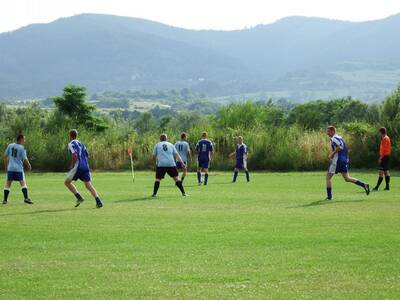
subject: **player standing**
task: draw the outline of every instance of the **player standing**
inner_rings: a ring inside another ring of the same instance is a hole
[[[198,184],[201,185],[202,181],[202,176],[201,172],[203,171],[205,173],[204,178],[204,185],[208,185],[208,171],[210,162],[212,158],[213,147],[212,143],[208,138],[208,134],[207,132],[203,132],[201,136],[201,138],[196,145],[196,151],[198,154],[198,165],[197,172]]]
[[[180,161],[176,161],[176,164],[178,171],[182,169],[183,173],[181,177],[181,182],[183,182],[185,177],[187,176],[188,160],[192,161],[191,152],[189,144],[187,141],[187,135],[184,131],[181,135],[181,140],[175,143],[175,147],[179,155],[182,159],[186,167],[187,168],[183,168],[182,163],[181,165]]]
[[[78,134],[77,130],[74,129],[69,131],[69,140],[68,149],[71,155],[71,168],[67,175],[67,177],[64,182],[66,186],[75,196],[77,200],[75,207],[77,207],[85,200],[78,191],[76,187],[72,181],[77,181],[78,179],[84,182],[85,187],[87,188],[95,199],[97,208],[103,207],[103,204],[98,194],[91,181],[91,177],[89,165],[88,160],[89,155],[87,150],[85,146],[77,139]]]
[[[235,183],[238,175],[239,170],[244,170],[246,175],[246,179],[248,183],[250,181],[250,177],[249,172],[247,168],[247,158],[248,152],[247,147],[243,142],[243,138],[244,137],[240,136],[237,139],[237,144],[235,148],[235,152],[231,153],[229,157],[235,157],[236,159],[236,163],[234,168],[233,181],[231,182]]]
[[[31,170],[31,166],[29,160],[28,160],[26,151],[24,147],[25,141],[25,136],[21,134],[17,136],[16,143],[9,144],[5,152],[5,164],[7,172],[7,177],[4,192],[3,204],[7,204],[11,186],[13,181],[19,181],[22,191],[24,198],[24,202],[28,204],[33,204],[33,202],[29,199],[28,194],[28,189],[26,184],[24,170],[24,165],[27,170]]]
[[[329,126],[327,129],[327,134],[331,139],[331,143],[332,151],[329,156],[331,163],[326,177],[327,193],[327,200],[332,200],[332,184],[331,180],[334,175],[338,173],[341,173],[345,181],[353,183],[363,188],[368,196],[370,192],[369,185],[357,179],[350,177],[348,171],[348,166],[349,160],[348,153],[348,149],[342,137],[336,134],[336,128],[333,126]]]
[[[383,176],[385,176],[385,180],[386,186],[384,190],[388,192],[390,188],[389,184],[390,184],[389,161],[391,153],[391,141],[388,135],[387,136],[387,132],[386,128],[383,127],[379,129],[379,132],[381,136],[380,150],[379,167],[379,176],[377,184],[373,190],[374,191],[378,191],[379,187],[383,180]]]
[[[152,197],[156,197],[160,185],[160,181],[164,178],[166,173],[171,177],[172,177],[182,194],[182,196],[186,196],[182,181],[179,180],[179,175],[178,170],[176,166],[176,161],[179,161],[185,171],[186,165],[182,159],[179,155],[177,150],[174,145],[168,142],[166,134],[161,134],[160,138],[160,142],[156,144],[153,150],[153,157],[156,163],[156,178],[154,184],[153,193]]]

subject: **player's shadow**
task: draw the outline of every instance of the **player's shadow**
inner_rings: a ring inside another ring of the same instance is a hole
[[[325,205],[336,204],[354,203],[358,203],[366,201],[364,200],[347,200],[343,201],[325,200],[318,200],[313,202],[301,205],[287,207],[288,209],[295,208],[303,208],[319,206]]]
[[[91,208],[67,208],[65,209],[51,209],[39,210],[24,212],[20,212],[10,213],[0,214],[0,216],[7,216],[26,215],[31,215],[49,213],[58,213],[63,212],[70,211],[87,210]]]
[[[124,199],[113,201],[115,203],[130,202],[134,202],[150,200],[154,199],[153,197],[149,196],[144,196],[146,197],[134,198],[130,198]]]

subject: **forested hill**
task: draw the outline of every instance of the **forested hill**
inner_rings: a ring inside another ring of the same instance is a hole
[[[382,20],[357,23],[306,17],[288,17],[268,25],[261,25],[248,29],[231,31],[187,30],[141,19],[106,15],[84,14],[58,20],[48,24],[34,24],[12,32],[0,34],[0,97],[43,97],[55,94],[67,83],[79,83],[87,86],[90,92],[99,92],[107,90],[126,90],[146,88],[161,89],[188,87],[212,95],[227,95],[266,92],[289,98],[304,98],[333,97],[349,95],[362,98],[380,98],[400,80],[400,40],[398,34],[400,27],[400,14]]]

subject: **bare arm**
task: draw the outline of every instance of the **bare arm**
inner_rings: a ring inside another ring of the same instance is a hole
[[[188,154],[189,161],[192,162],[192,153],[191,149],[189,149]]]
[[[24,162],[25,168],[29,171],[33,170],[32,169],[31,165],[28,159],[25,159]]]
[[[334,151],[331,152],[329,156],[329,160],[330,158],[332,160],[335,155],[336,154],[341,150],[339,146],[337,146]]]
[[[78,159],[76,154],[74,154],[76,153],[72,154],[71,160],[71,164],[70,168],[72,169],[75,165]]]
[[[175,154],[175,159],[179,161],[180,162],[182,167],[184,168],[182,169],[186,169],[186,166],[182,159],[178,153]]]

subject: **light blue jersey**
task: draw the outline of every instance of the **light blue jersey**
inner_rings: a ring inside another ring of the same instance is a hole
[[[175,143],[175,147],[178,152],[178,153],[184,162],[187,163],[188,161],[188,155],[190,151],[190,147],[187,141],[184,141],[182,140]]]
[[[153,156],[155,156],[157,160],[157,166],[160,167],[174,167],[176,166],[175,157],[178,153],[174,145],[168,142],[164,141],[157,143],[153,150]]]
[[[10,172],[24,172],[24,168],[23,163],[27,158],[27,154],[25,149],[23,145],[15,143],[9,144],[5,152],[5,156],[8,157],[8,165],[7,170]]]

